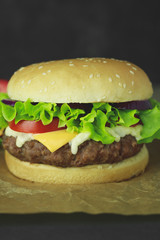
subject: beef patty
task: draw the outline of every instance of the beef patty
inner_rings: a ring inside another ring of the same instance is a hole
[[[69,144],[64,145],[59,149],[52,153],[42,144],[36,140],[32,140],[24,143],[24,145],[20,148],[16,146],[16,137],[10,137],[3,135],[3,146],[10,154],[23,161],[27,161],[31,163],[36,163],[45,164],[63,167],[81,167],[87,165],[99,164],[112,163],[116,163],[122,161],[122,160],[133,156],[137,154],[141,150],[142,144],[137,144],[136,140],[133,136],[129,135],[122,138],[119,142],[115,142],[109,145],[105,145],[100,142],[96,142],[92,140],[89,140],[81,144],[76,155],[71,154],[71,149]]]

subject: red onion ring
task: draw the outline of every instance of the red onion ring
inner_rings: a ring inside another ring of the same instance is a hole
[[[113,103],[111,104],[112,106],[117,108],[120,109],[126,109],[130,110],[128,109],[133,110],[135,109],[140,110],[145,110],[150,109],[152,108],[151,104],[149,100],[146,100],[142,101],[133,101],[127,102],[117,103]]]
[[[15,100],[5,99],[3,99],[2,102],[7,105],[12,106],[14,106],[16,102]]]
[[[119,109],[129,109],[133,110],[135,109],[140,110],[144,110],[151,109],[152,108],[151,104],[149,100],[145,100],[143,101],[132,101],[128,102],[114,103],[109,103],[114,107],[115,107]],[[93,105],[89,103],[85,104],[74,103],[70,103],[69,105],[70,107],[75,109],[77,108],[86,110],[86,112],[89,112],[91,110],[92,106]],[[12,106],[14,106],[17,101],[15,100],[8,99],[4,99],[1,101],[5,104]],[[33,106],[34,105],[38,104],[38,102],[32,102]],[[58,104],[58,106],[60,106],[63,104]]]

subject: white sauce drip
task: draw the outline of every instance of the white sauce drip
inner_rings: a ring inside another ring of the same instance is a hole
[[[113,128],[106,128],[109,134],[111,134],[114,138],[115,136],[115,141],[118,142],[121,140],[119,139],[127,135],[131,135],[135,137],[137,141],[141,139],[141,135],[140,135],[142,128],[142,126],[140,125],[135,126],[137,127],[131,127],[117,126]]]
[[[18,132],[13,130],[8,126],[5,131],[5,135],[7,136],[11,136],[16,137],[16,146],[18,147],[22,147],[23,144],[27,141],[33,140],[33,134],[31,133],[26,133]]]
[[[79,145],[83,143],[84,142],[89,139],[90,135],[90,133],[88,132],[84,132],[86,133],[80,133],[69,142],[70,147],[71,145],[71,150],[72,154],[77,154]]]

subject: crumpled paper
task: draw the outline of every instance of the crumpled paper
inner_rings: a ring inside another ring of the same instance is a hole
[[[144,174],[130,180],[118,183],[97,184],[87,185],[65,185],[43,184],[30,182],[16,178],[8,170],[5,163],[3,150],[0,150],[0,213],[40,213],[44,212],[51,213],[64,213],[83,212],[92,214],[109,213],[128,215],[135,214],[160,214],[160,157],[159,150],[160,144],[158,141],[148,145],[150,156],[150,162]]]

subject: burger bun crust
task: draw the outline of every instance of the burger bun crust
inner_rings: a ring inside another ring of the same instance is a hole
[[[9,81],[8,88],[8,93],[9,97],[16,100],[25,101],[29,98],[34,102],[68,103],[82,103],[105,102],[123,102],[149,99],[153,93],[152,85],[146,73],[136,65],[126,61],[103,58],[83,58],[79,59],[73,59],[44,62],[23,67],[16,71]]]
[[[118,182],[129,179],[142,173],[143,173],[148,163],[149,156],[148,151],[145,145],[144,145],[141,150],[138,154],[130,158],[126,159],[121,162],[112,164],[91,165],[83,167],[76,167],[66,168],[56,167],[48,165],[42,164],[35,164],[27,162],[22,161],[13,156],[6,151],[5,152],[5,157],[8,168],[16,177],[35,182],[45,183],[64,184],[84,184],[101,183],[114,182]]]

